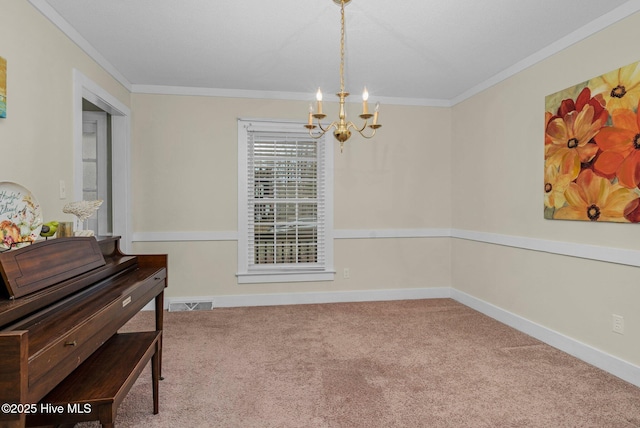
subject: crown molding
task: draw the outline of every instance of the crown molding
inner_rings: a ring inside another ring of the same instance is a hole
[[[640,11],[640,0],[631,0],[608,13],[587,24],[526,58],[488,79],[476,86],[464,92],[450,100],[451,106],[458,104],[499,83],[550,57],[600,31],[637,12]]]
[[[584,26],[470,89],[449,100],[443,99],[388,97],[378,97],[379,101],[385,104],[394,105],[437,107],[452,107],[546,59],[576,43],[633,14],[640,11],[640,0],[631,0]],[[307,93],[267,91],[235,89],[183,87],[172,86],[132,84],[61,16],[48,4],[47,0],[28,0],[29,2],[129,91],[133,93],[241,98],[310,101],[311,95]]]
[[[131,83],[85,39],[60,15],[49,4],[46,0],[28,0],[35,8],[67,36],[72,41],[91,58],[96,62],[131,93],[132,88]]]
[[[259,99],[303,101],[308,102],[312,101],[316,94],[308,93],[270,91],[231,89],[195,87],[152,85],[142,85],[134,84],[131,89],[131,93],[144,94],[169,95],[196,96],[238,98]],[[451,103],[447,100],[392,97],[377,97],[376,100],[387,105],[421,106],[434,107],[451,107]],[[345,101],[348,103],[361,103],[360,99]]]

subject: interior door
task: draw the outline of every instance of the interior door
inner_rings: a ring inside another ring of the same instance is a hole
[[[83,118],[82,156],[83,168],[83,200],[104,200],[97,212],[87,220],[86,228],[94,231],[96,235],[107,236],[112,234],[110,202],[110,168],[111,164],[108,140],[107,112],[83,111]]]

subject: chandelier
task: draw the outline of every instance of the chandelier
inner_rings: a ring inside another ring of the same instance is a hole
[[[344,77],[345,28],[345,18],[344,7],[352,0],[334,0],[332,1],[341,7],[341,29],[340,52],[340,92],[336,94],[339,98],[339,113],[338,120],[333,122],[327,126],[323,126],[321,122],[326,116],[322,110],[322,93],[319,87],[316,94],[317,108],[315,112],[311,103],[309,109],[308,123],[304,126],[309,130],[309,135],[313,138],[320,138],[327,132],[333,128],[335,128],[333,133],[335,138],[340,142],[341,153],[342,152],[344,144],[351,136],[350,128],[356,131],[365,138],[372,138],[376,132],[382,125],[378,123],[378,117],[379,103],[376,103],[375,109],[373,114],[369,113],[368,102],[368,92],[365,86],[363,93],[362,113],[358,116],[365,122],[359,127],[352,122],[346,120],[345,105],[345,100],[350,94],[345,92]],[[365,134],[367,126],[372,130],[369,135]],[[367,123],[372,117],[373,119],[371,124]],[[316,119],[316,124],[313,123],[313,119]],[[318,132],[313,130],[319,128]]]

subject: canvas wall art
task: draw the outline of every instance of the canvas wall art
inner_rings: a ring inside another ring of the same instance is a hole
[[[6,59],[0,57],[0,118],[6,118],[6,107],[7,83],[6,85],[7,80],[6,75],[7,77],[7,64]]]
[[[640,223],[640,111],[640,62],[636,62],[545,97],[544,188],[544,218],[551,219]]]

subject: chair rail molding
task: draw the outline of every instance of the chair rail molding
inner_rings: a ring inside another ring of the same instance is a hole
[[[640,267],[640,251],[636,250],[546,239],[479,231],[451,228],[400,228],[396,229],[334,229],[334,239],[338,240],[355,239],[389,239],[438,238],[452,238],[510,247],[526,250],[537,251],[592,260]],[[193,241],[234,241],[238,239],[238,231],[166,231],[164,232],[134,232],[133,237],[133,242],[170,242]]]

